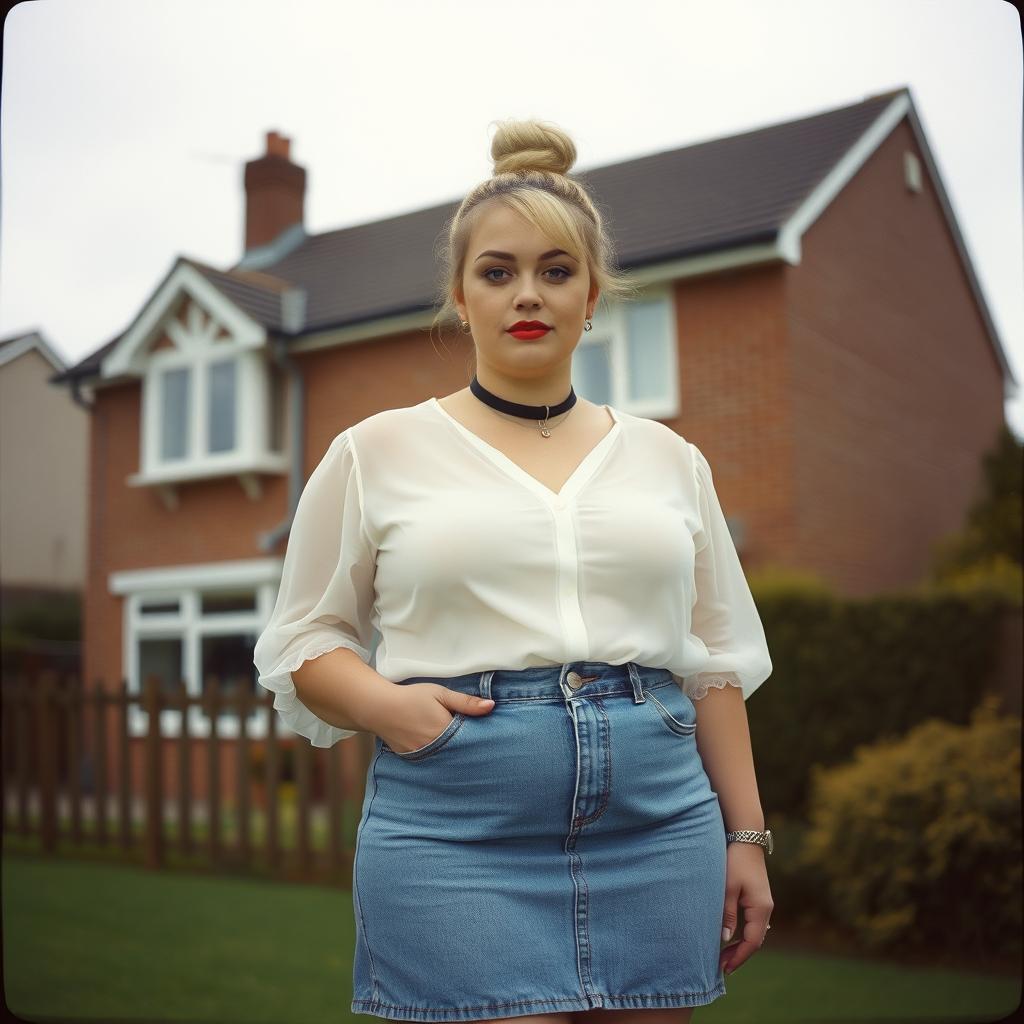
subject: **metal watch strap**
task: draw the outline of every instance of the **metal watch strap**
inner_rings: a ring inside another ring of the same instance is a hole
[[[773,843],[771,831],[767,830],[762,832],[749,830],[741,830],[739,831],[731,831],[726,833],[726,838],[728,842],[737,841],[755,843],[762,846],[770,855],[773,850]]]

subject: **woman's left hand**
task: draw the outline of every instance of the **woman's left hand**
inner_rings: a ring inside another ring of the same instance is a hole
[[[727,844],[727,871],[723,927],[729,930],[729,939],[735,931],[738,918],[738,907],[742,906],[744,913],[744,924],[741,938],[736,942],[723,948],[720,953],[719,967],[729,974],[742,964],[762,946],[768,927],[768,921],[774,906],[771,896],[765,860],[767,852],[757,844],[735,841]]]

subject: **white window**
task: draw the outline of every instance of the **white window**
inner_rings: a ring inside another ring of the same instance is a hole
[[[239,381],[247,363],[258,363],[259,353],[239,353],[228,358],[212,358],[209,353],[193,352],[184,366],[185,356],[165,349],[154,356],[151,373],[159,385],[150,389],[148,397],[155,399],[159,407],[151,418],[158,430],[155,447],[158,453],[157,467],[185,460],[197,464],[218,456],[235,455],[240,452],[239,419]]]
[[[598,405],[606,403],[634,414],[654,418],[670,418],[678,414],[678,346],[672,287],[645,290],[637,299],[615,304],[603,311],[600,302],[592,320],[592,330],[582,335],[573,357],[573,380],[575,391]]]
[[[207,418],[208,428],[207,451],[211,453],[234,451],[236,447],[237,395],[237,362],[233,359],[210,362],[207,367],[208,377],[208,413]]]
[[[182,685],[189,695],[202,696],[205,683],[216,676],[222,696],[245,690],[254,697],[267,696],[257,684],[257,672],[251,654],[276,594],[276,584],[226,582],[192,586],[177,586],[125,594],[125,676],[130,694],[144,696],[144,680],[155,675],[162,694],[176,695]],[[189,735],[197,737],[210,736],[210,716],[205,708],[198,705],[188,709]],[[217,734],[227,739],[239,736],[238,711],[233,707],[222,707],[218,715]],[[148,733],[148,715],[142,704],[131,704],[129,716],[129,735],[140,736]],[[267,709],[250,710],[246,731],[253,738],[266,737]],[[181,725],[181,711],[170,709],[162,711],[161,735],[178,736]]]
[[[165,370],[160,373],[161,430],[160,445],[162,462],[189,457],[192,447],[189,428],[191,423],[190,402],[192,371],[190,367],[179,367]]]
[[[158,486],[170,506],[177,504],[176,485],[189,480],[236,475],[251,498],[258,498],[261,492],[259,474],[286,472],[286,379],[265,348],[240,343],[217,316],[209,313],[188,296],[184,321],[168,319],[165,332],[173,344],[160,344],[148,353],[143,372],[140,472],[129,478],[129,485]]]

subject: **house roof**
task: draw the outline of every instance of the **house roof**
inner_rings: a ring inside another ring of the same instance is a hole
[[[776,241],[796,211],[823,188],[823,183],[865,138],[897,97],[904,97],[924,151],[928,149],[905,87],[825,112],[570,174],[588,187],[609,227],[620,269],[629,270],[664,261]],[[429,208],[313,235],[300,234],[297,245],[255,270],[245,268],[245,260],[223,272],[196,260],[189,260],[211,283],[268,330],[282,333],[282,293],[290,288],[302,289],[305,299],[303,331],[290,337],[433,308],[437,297],[435,246],[461,198]],[[98,374],[104,357],[128,331],[124,332],[51,381]],[[940,183],[936,184],[985,318],[988,313]],[[993,324],[987,320],[996,350],[1003,357]],[[938,173],[927,158],[934,179]],[[1004,371],[1012,378],[1004,356]]]
[[[670,257],[709,252],[773,238],[789,214],[843,156],[895,93],[829,112],[569,175],[587,186],[607,221],[621,269],[634,268]],[[306,330],[316,330],[430,308],[436,297],[436,266],[432,249],[461,199],[423,210],[314,235],[267,269],[307,289]]]
[[[36,350],[55,369],[61,371],[65,368],[66,364],[64,360],[51,346],[41,332],[34,330],[22,333],[0,338],[0,367],[14,361],[27,351]]]

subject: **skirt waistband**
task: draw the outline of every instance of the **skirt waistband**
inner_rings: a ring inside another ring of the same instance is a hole
[[[396,683],[402,685],[426,682],[434,682],[459,691],[496,700],[570,698],[577,695],[589,697],[631,692],[636,703],[644,702],[643,689],[656,688],[676,680],[670,670],[640,665],[630,662],[616,665],[598,661],[577,661],[558,665],[529,667],[517,670],[495,669],[471,672],[452,677],[432,676],[414,676]]]

